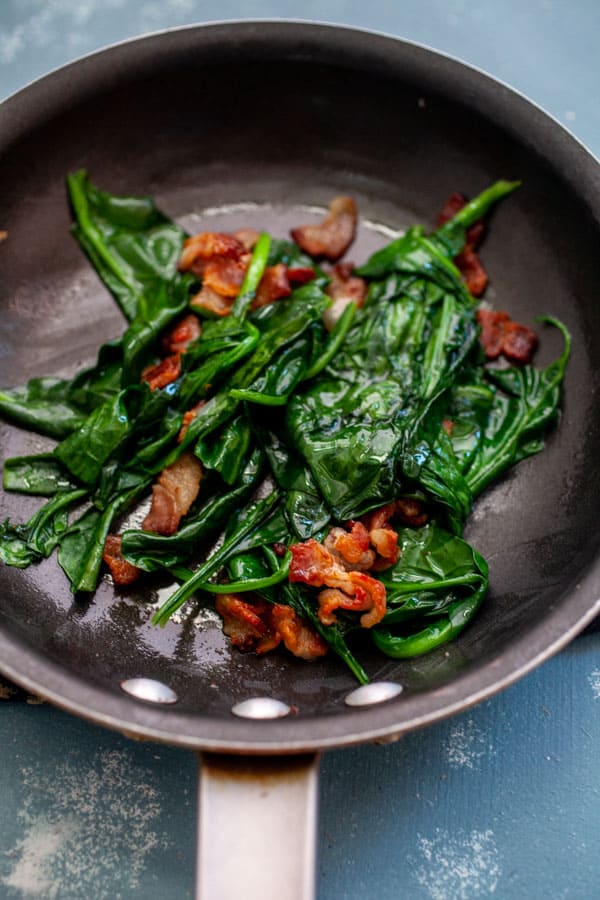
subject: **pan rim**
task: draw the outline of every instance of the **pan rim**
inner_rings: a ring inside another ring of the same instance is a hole
[[[50,660],[33,648],[23,654],[24,642],[0,628],[0,672],[63,709],[96,723],[134,736],[185,747],[235,753],[288,753],[354,745],[365,741],[388,740],[461,711],[512,684],[562,648],[600,612],[598,581],[600,562],[597,558],[579,583],[572,601],[566,602],[504,652],[501,666],[496,658],[458,677],[443,688],[392,701],[377,707],[328,716],[257,723],[234,719],[226,720],[152,707],[91,683]],[[596,193],[600,202],[600,176],[598,159],[563,124],[517,90],[480,69],[426,45],[376,31],[307,20],[273,19],[246,19],[181,26],[123,40],[94,51],[49,72],[7,97],[0,105],[0,121],[17,110],[23,96],[40,104],[41,96],[81,65],[104,70],[108,57],[129,53],[132,47],[149,46],[181,34],[185,36],[222,31],[244,33],[250,41],[257,26],[288,31],[300,28],[316,45],[327,33],[330,37],[352,34],[393,51],[426,53],[442,61],[459,76],[473,78],[480,86],[505,92],[509,101],[519,101],[523,111],[534,110],[556,143],[567,141],[567,149],[578,151],[578,163],[585,168],[588,181],[598,180]],[[423,700],[437,695],[432,709],[422,711]],[[77,99],[77,90],[74,86],[68,100]],[[203,731],[207,722],[215,735]],[[413,710],[408,717],[402,715],[402,709]],[[586,180],[580,172],[578,184]]]

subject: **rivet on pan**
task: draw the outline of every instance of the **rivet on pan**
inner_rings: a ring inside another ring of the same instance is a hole
[[[257,719],[273,719],[283,717],[290,713],[290,707],[282,701],[268,697],[256,697],[249,698],[234,705],[231,710],[234,715],[244,718]]]
[[[345,698],[345,703],[350,706],[365,706],[379,703],[397,696],[403,691],[402,685],[394,682],[373,682],[359,687],[349,693]]]
[[[152,679],[144,677],[137,677],[120,681],[121,687],[124,691],[138,699],[153,703],[164,704],[172,704],[177,702],[178,698],[174,691],[162,682]]]

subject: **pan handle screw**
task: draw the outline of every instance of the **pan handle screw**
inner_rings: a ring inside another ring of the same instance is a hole
[[[271,719],[280,718],[288,715],[291,710],[290,706],[281,701],[274,698],[266,697],[249,698],[234,705],[231,710],[234,715],[244,718],[257,719]]]
[[[164,704],[172,704],[177,702],[178,698],[174,691],[162,682],[152,679],[144,677],[139,677],[135,678],[125,679],[120,682],[121,689],[137,699],[153,703]]]

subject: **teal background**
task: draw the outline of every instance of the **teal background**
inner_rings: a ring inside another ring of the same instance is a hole
[[[469,711],[388,746],[368,746],[325,754],[322,763],[318,899],[439,900],[562,898],[585,900],[600,897],[600,813],[598,749],[600,742],[600,633],[593,630],[518,684]],[[197,764],[192,753],[161,746],[135,743],[46,706],[8,698],[0,704],[0,899],[19,900],[30,897],[147,900],[192,896]],[[0,0],[0,98],[57,66],[107,44],[150,31],[196,22],[254,17],[303,18],[369,28],[430,45],[474,65],[509,83],[546,109],[598,155],[600,151],[600,2],[543,0],[380,2],[223,2],[98,0]]]

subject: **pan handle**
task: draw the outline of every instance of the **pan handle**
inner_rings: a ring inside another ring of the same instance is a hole
[[[198,845],[196,900],[280,900],[313,900],[315,886],[319,758],[316,754],[281,757],[245,757],[201,753],[200,758]]]

